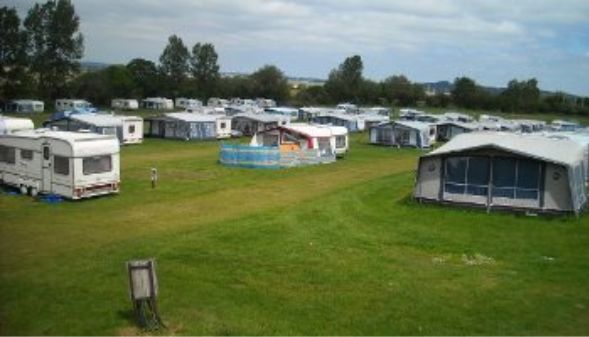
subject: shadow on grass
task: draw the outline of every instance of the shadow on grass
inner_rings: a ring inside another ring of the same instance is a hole
[[[126,321],[129,325],[133,326],[137,326],[137,323],[135,318],[135,314],[133,310],[131,309],[127,309],[129,310],[118,310],[117,315],[120,318]]]

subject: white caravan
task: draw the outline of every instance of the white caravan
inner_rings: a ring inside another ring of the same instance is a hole
[[[119,99],[113,99],[111,102],[111,106],[113,109],[126,110],[136,110],[139,108],[139,104],[137,100],[135,99],[123,99],[117,98]]]
[[[13,100],[8,103],[6,107],[6,111],[10,112],[25,113],[35,113],[44,111],[44,102],[36,100],[21,99],[19,100]]]
[[[191,109],[197,109],[202,107],[203,105],[201,101],[197,99],[195,99],[180,97],[182,98],[176,98],[175,102],[175,106],[178,108]]]
[[[225,107],[229,106],[230,103],[229,100],[215,97],[212,97],[208,99],[207,104],[208,107]]]
[[[122,131],[121,144],[138,144],[142,143],[143,139],[143,129],[144,125],[143,118],[136,116],[113,115],[113,117],[117,118],[121,121],[122,125]]]
[[[87,131],[100,134],[117,136],[121,144],[134,144],[141,143],[143,139],[143,120],[141,117],[96,113],[85,113],[81,114],[72,114],[68,117],[46,122],[44,124],[45,127],[52,128],[63,131]]]
[[[0,135],[11,134],[15,132],[34,129],[34,125],[31,119],[25,118],[16,118],[0,116]]]
[[[77,99],[57,99],[55,102],[55,107],[56,111],[66,111],[80,109],[89,109],[93,108],[92,104],[85,100]]]
[[[341,157],[345,155],[348,151],[349,147],[348,132],[347,128],[342,126],[322,126],[329,128],[332,134],[331,141],[334,148],[336,156]]]
[[[83,133],[39,129],[28,131],[23,131],[0,137],[0,182],[19,188],[21,193],[35,196],[40,193],[47,194],[55,194],[71,199],[80,199],[119,192],[120,180],[119,143],[116,137],[89,133]]]
[[[146,98],[143,100],[143,104],[144,108],[154,110],[170,110],[174,108],[174,104],[173,100],[167,98],[157,97],[154,97],[150,98]]]

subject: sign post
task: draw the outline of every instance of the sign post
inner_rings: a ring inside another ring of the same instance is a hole
[[[154,330],[164,326],[159,315],[157,307],[158,284],[155,269],[155,259],[137,260],[127,262],[127,266],[129,279],[129,290],[136,319],[139,326],[150,330]]]
[[[158,177],[158,175],[157,168],[153,167],[151,169],[151,183],[152,189],[155,189],[157,185]]]

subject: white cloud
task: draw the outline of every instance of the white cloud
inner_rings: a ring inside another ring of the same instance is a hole
[[[212,42],[219,49],[222,65],[233,70],[245,70],[272,61],[276,62],[288,72],[296,71],[305,75],[323,76],[347,55],[358,53],[368,60],[379,60],[376,69],[366,62],[366,70],[379,79],[400,71],[419,74],[421,69],[429,69],[433,75],[451,79],[461,68],[491,81],[507,81],[510,73],[521,74],[523,69],[549,74],[541,83],[560,81],[557,70],[562,69],[560,77],[571,76],[575,65],[584,69],[587,57],[578,58],[589,46],[589,0],[496,0],[492,1],[456,0],[422,0],[418,1],[396,0],[240,0],[137,0],[131,1],[109,0],[73,0],[82,22],[82,30],[86,38],[86,60],[127,62],[132,56],[157,59],[170,34],[179,34],[188,46],[201,41]],[[570,89],[589,93],[589,85],[575,73],[570,81],[580,80]],[[5,0],[9,6],[16,6],[24,14],[33,0]],[[551,49],[559,49],[561,56],[555,56]],[[435,62],[439,67],[432,67],[424,62]],[[549,67],[552,71],[546,72],[540,67]]]

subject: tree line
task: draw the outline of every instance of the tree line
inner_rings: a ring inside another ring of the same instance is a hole
[[[157,63],[138,57],[123,65],[112,65],[97,71],[81,71],[80,63],[84,50],[84,39],[79,30],[80,19],[70,0],[50,0],[43,4],[34,4],[22,22],[14,8],[0,7],[0,100],[29,97],[51,100],[61,97],[78,97],[87,99],[98,105],[108,105],[112,98],[139,98],[155,96],[199,98],[204,101],[211,97],[261,97],[272,98],[282,104],[303,105],[330,105],[345,102],[367,105],[403,107],[409,106],[452,107],[510,112],[551,112],[567,114],[589,114],[589,98],[580,98],[561,93],[542,94],[535,79],[510,81],[504,90],[495,92],[481,86],[468,77],[456,77],[450,94],[427,95],[422,85],[413,82],[403,75],[392,75],[381,81],[374,81],[363,77],[363,60],[358,54],[348,57],[330,72],[324,85],[310,85],[290,86],[284,72],[274,65],[265,65],[249,75],[221,76],[218,55],[213,44],[197,42],[190,49],[178,35],[171,35]]]
[[[117,97],[134,98],[161,96],[173,98],[178,97],[198,98],[204,101],[211,97],[264,97],[273,98],[281,102],[287,102],[289,94],[287,79],[283,72],[274,65],[265,65],[250,75],[238,75],[230,77],[222,77],[219,72],[218,55],[212,43],[197,43],[189,50],[180,37],[173,35],[168,38],[168,43],[162,52],[158,64],[142,58],[135,58],[125,65],[111,65],[102,70],[82,74],[72,82],[72,91],[76,96],[85,97],[96,104],[105,105],[113,98]]]
[[[478,109],[500,111],[510,113],[533,113],[537,112],[554,113],[574,115],[589,115],[589,97],[578,97],[567,94],[563,92],[549,93],[542,93],[538,86],[538,82],[535,78],[519,81],[515,79],[508,82],[506,88],[498,92],[493,92],[488,89],[478,85],[474,80],[467,77],[461,77],[455,79],[451,96],[451,102],[456,106],[471,109]]]

